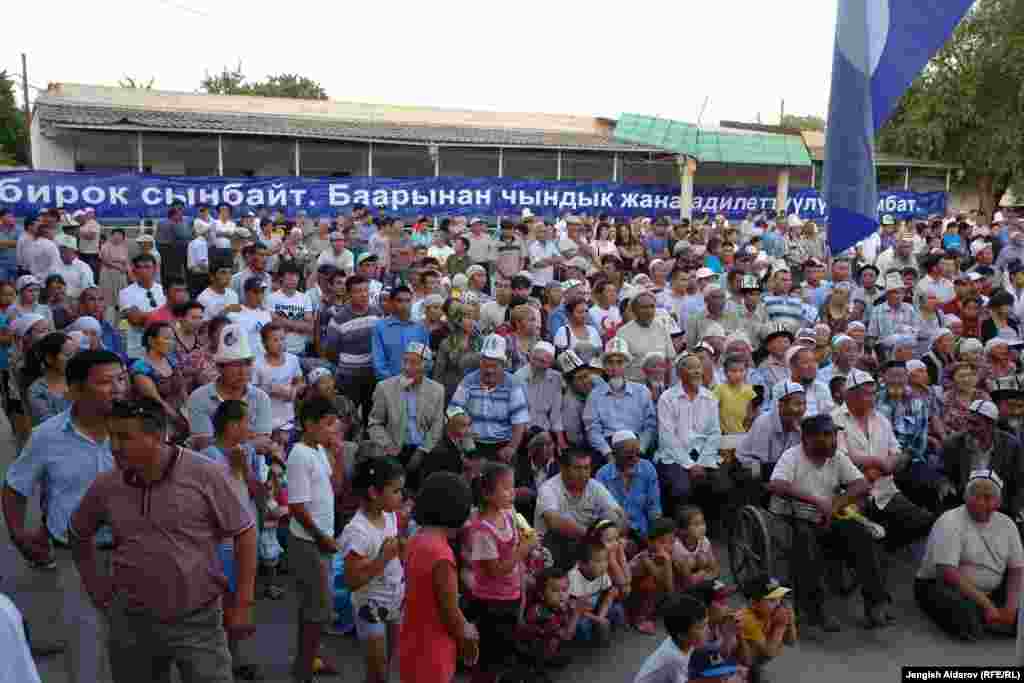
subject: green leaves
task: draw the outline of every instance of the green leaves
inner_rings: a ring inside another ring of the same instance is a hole
[[[318,82],[297,74],[282,74],[268,76],[265,81],[246,82],[240,63],[234,70],[223,69],[221,73],[214,75],[207,74],[200,86],[203,91],[212,94],[241,95],[323,100],[327,100],[327,93]]]

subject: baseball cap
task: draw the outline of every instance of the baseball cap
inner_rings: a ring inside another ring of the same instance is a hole
[[[750,600],[777,600],[782,598],[789,593],[792,589],[783,586],[777,578],[763,575],[750,580],[744,587],[743,592]]]
[[[712,277],[716,276],[715,275],[714,271],[707,267],[701,267],[696,271],[696,275],[697,279],[702,279]]]
[[[803,394],[807,392],[805,388],[801,383],[790,381],[785,381],[776,386],[779,386],[778,395],[778,400],[782,401],[790,396],[798,393]]]
[[[244,281],[243,287],[244,291],[247,291],[261,289],[267,289],[269,285],[265,279],[259,276],[252,276]]]
[[[717,646],[706,646],[696,650],[691,654],[689,662],[689,679],[717,678],[730,676],[738,671],[738,667],[734,660],[724,657]]]
[[[21,275],[16,281],[16,290],[19,294],[25,288],[34,286],[37,287],[42,287],[41,283],[37,278],[32,275]]]
[[[638,440],[637,436],[633,431],[627,430],[620,430],[613,433],[611,440],[612,445],[614,446],[627,441]]]
[[[485,338],[482,346],[481,355],[490,359],[504,361],[506,360],[506,340],[501,335],[493,334]]]
[[[831,416],[827,414],[819,414],[813,416],[804,418],[801,423],[801,428],[804,435],[812,435],[839,431],[842,428],[835,424]]]

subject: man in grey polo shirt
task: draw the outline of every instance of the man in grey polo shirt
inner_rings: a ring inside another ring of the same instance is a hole
[[[220,374],[216,381],[202,386],[192,392],[187,402],[187,410],[192,433],[191,447],[199,452],[204,449],[213,441],[214,431],[212,419],[220,403],[226,400],[241,400],[248,405],[251,437],[249,443],[260,453],[272,453],[281,459],[281,449],[269,439],[272,429],[270,398],[264,391],[250,384],[254,354],[250,347],[248,337],[239,325],[229,324],[222,328],[218,350],[214,358]]]
[[[30,575],[30,582],[16,597],[44,593],[63,596],[59,614],[39,622],[54,620],[67,626],[69,643],[66,653],[66,669],[73,683],[91,683],[107,679],[104,651],[105,621],[86,596],[68,548],[68,528],[72,514],[94,480],[114,466],[106,423],[115,399],[125,392],[124,368],[118,356],[108,351],[85,351],[69,360],[66,371],[71,408],[46,421],[36,428],[21,454],[9,468],[2,496],[4,517],[14,544],[25,559],[36,568],[56,566],[56,572],[38,571]],[[45,483],[45,534],[26,529],[26,506],[35,489]],[[108,529],[102,529],[95,539],[101,550],[97,563],[100,574],[108,570],[108,552],[112,539]],[[23,605],[32,621],[36,615],[32,613],[44,600]]]

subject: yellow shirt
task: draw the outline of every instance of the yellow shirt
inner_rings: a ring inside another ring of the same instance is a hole
[[[746,432],[745,421],[750,403],[756,395],[751,385],[745,384],[734,386],[726,383],[716,385],[712,390],[713,395],[718,399],[719,403],[721,430],[723,434],[737,434]]]
[[[737,611],[737,616],[739,623],[739,637],[749,642],[762,643],[766,642],[767,625],[763,623],[754,611],[750,608],[745,608]]]

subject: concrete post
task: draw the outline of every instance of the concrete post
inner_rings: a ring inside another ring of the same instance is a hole
[[[787,205],[789,191],[790,175],[790,169],[787,167],[781,167],[778,173],[776,201],[776,212],[780,211],[785,212]]]
[[[697,163],[696,159],[682,155],[677,155],[676,160],[680,181],[680,219],[692,219],[694,178],[697,168]]]

